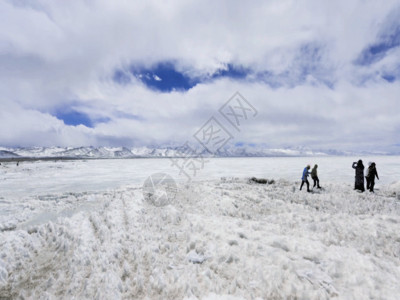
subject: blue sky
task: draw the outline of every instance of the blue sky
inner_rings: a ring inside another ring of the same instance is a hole
[[[260,112],[235,137],[231,144],[238,146],[260,146],[272,148],[304,146],[319,149],[400,152],[400,111],[398,101],[400,90],[400,0],[388,0],[383,3],[359,0],[326,2],[285,0],[277,2],[257,1],[249,3],[230,1],[171,1],[164,3],[153,1],[78,1],[70,2],[44,0],[34,3],[27,1],[4,1],[0,3],[0,94],[2,103],[0,141],[1,146],[117,146],[180,145],[187,141],[194,141],[193,134],[212,116],[218,117],[218,110],[237,90]]]
[[[181,71],[177,69],[174,62],[164,61],[156,64],[150,67],[143,67],[132,65],[126,70],[117,69],[114,74],[113,79],[116,83],[123,85],[132,84],[132,76],[139,80],[149,88],[157,91],[164,92],[179,91],[184,92],[191,89],[200,83],[208,83],[221,78],[227,78],[239,80],[245,80],[248,76],[252,74],[251,70],[240,66],[235,66],[231,64],[228,64],[216,70],[212,73],[197,77],[192,75],[190,71]]]

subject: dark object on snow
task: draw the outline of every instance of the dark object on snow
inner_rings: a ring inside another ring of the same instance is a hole
[[[357,190],[361,190],[359,191],[363,192],[365,191],[364,182],[364,166],[362,161],[361,159],[357,162],[353,162],[352,167],[354,170],[355,168],[355,185],[354,189]]]
[[[303,171],[302,178],[301,177],[302,181],[300,188],[300,192],[301,191],[304,184],[305,182],[307,186],[307,192],[310,192],[309,185],[308,177],[310,174],[309,170],[311,169],[310,165],[307,165],[304,169]]]
[[[317,188],[321,189],[321,188],[319,184],[319,180],[317,172],[318,165],[316,163],[311,172],[311,176],[313,180],[313,189],[317,184]]]
[[[249,179],[250,184],[251,183],[253,182],[261,184],[273,184],[276,182],[273,179],[271,180],[260,178],[253,177]]]
[[[367,188],[368,190],[369,188],[370,192],[374,192],[375,180],[375,176],[379,181],[379,177],[376,168],[376,164],[373,162],[368,168],[368,173],[366,177],[367,184]]]

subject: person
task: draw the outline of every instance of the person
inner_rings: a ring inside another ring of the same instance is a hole
[[[367,183],[367,189],[371,190],[370,191],[370,192],[374,192],[375,180],[375,176],[379,181],[379,177],[376,169],[376,165],[375,162],[372,162],[370,166],[368,168],[368,173],[366,177]]]
[[[309,188],[309,183],[308,179],[307,179],[310,174],[309,169],[310,171],[310,165],[308,165],[304,168],[302,178],[302,182],[300,188],[301,191],[304,184],[305,182],[307,186],[307,192],[311,192]]]
[[[361,190],[359,191],[363,192],[365,191],[364,182],[364,166],[362,161],[361,159],[357,162],[353,162],[352,167],[354,170],[355,168],[355,185],[354,189],[357,190]]]
[[[372,163],[373,162],[368,162],[368,166],[365,171],[366,185],[366,189],[368,190],[370,185],[370,181],[368,175],[370,167]]]
[[[313,188],[315,188],[316,184],[318,189],[321,189],[319,182],[319,180],[317,172],[318,165],[316,163],[311,172],[311,177],[313,180]]]

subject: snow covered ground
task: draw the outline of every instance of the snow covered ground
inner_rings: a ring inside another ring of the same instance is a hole
[[[164,172],[169,174],[177,180],[186,180],[185,176],[179,176],[179,170],[173,166],[170,159],[143,158],[145,159],[117,159],[85,160],[20,162],[18,168],[15,162],[3,163],[0,167],[0,197],[11,199],[35,195],[44,195],[67,192],[79,192],[102,191],[116,188],[131,184],[141,185],[147,177],[156,172]],[[340,183],[352,183],[354,179],[354,171],[351,167],[352,162],[358,160],[358,157],[280,157],[256,158],[207,158],[203,170],[198,171],[197,176],[192,176],[193,180],[216,179],[223,177],[237,177],[241,178],[254,176],[279,179],[280,178],[292,181],[300,179],[304,167],[308,164],[318,164],[319,176],[322,184],[326,181]],[[380,178],[376,185],[387,184],[400,180],[400,156],[378,156],[376,157],[362,157],[366,166],[368,161],[375,161]]]
[[[29,298],[168,299],[195,298],[216,299],[280,299],[284,298],[311,299],[397,299],[400,292],[400,208],[399,157],[385,157],[363,158],[364,162],[375,161],[381,178],[375,194],[354,192],[352,188],[354,173],[350,166],[353,160],[345,157],[325,158],[268,158],[212,159],[190,184],[183,180],[165,159],[74,161],[58,162],[24,162],[17,167],[14,163],[0,166],[0,298]],[[154,172],[166,172],[177,179],[178,192],[169,205],[161,207],[152,206],[142,196],[142,182]],[[306,163],[318,163],[323,190],[310,194],[298,191],[299,175]],[[269,185],[249,184],[246,178],[251,176],[274,178],[277,182]]]

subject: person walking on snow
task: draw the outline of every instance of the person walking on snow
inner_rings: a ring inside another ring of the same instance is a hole
[[[309,169],[310,171],[310,165],[308,165],[304,168],[302,178],[302,182],[300,188],[301,191],[304,184],[305,182],[307,186],[307,192],[311,192],[309,188],[309,183],[308,179],[307,179],[310,174]]]
[[[368,173],[366,177],[367,183],[367,189],[371,190],[370,191],[370,192],[374,192],[375,180],[375,175],[378,180],[379,180],[379,177],[376,168],[376,164],[373,162],[368,168]]]
[[[317,172],[318,165],[316,163],[311,172],[311,177],[313,180],[313,187],[314,189],[317,184],[317,188],[321,189],[320,185],[319,184],[319,180]]]
[[[366,180],[366,188],[368,191],[370,183],[369,182],[368,175],[369,169],[372,163],[373,162],[368,162],[368,167],[365,168],[365,172],[364,172]]]
[[[364,184],[364,166],[362,161],[361,159],[357,162],[353,162],[352,167],[354,170],[355,168],[355,185],[354,189],[357,190],[361,190],[359,191],[363,192],[365,191]]]

